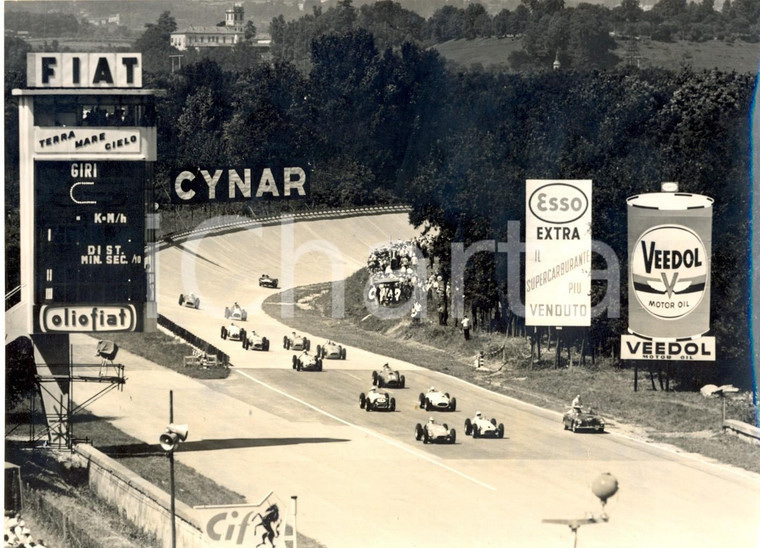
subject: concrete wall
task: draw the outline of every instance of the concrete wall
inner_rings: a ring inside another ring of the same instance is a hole
[[[88,461],[89,477],[89,487],[94,494],[116,507],[129,519],[139,527],[156,535],[165,548],[172,548],[170,511],[171,505],[170,494],[156,487],[114,460],[89,445],[80,444],[75,447],[75,452]],[[175,512],[176,544],[177,548],[202,548],[206,546],[200,523],[193,508],[175,499]],[[169,465],[167,461],[167,477],[169,473]]]

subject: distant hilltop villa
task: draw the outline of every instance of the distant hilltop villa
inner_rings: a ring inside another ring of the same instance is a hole
[[[225,11],[224,25],[192,26],[177,31],[171,34],[171,45],[181,51],[195,49],[231,47],[245,40],[244,10],[242,4],[236,4]],[[252,42],[256,47],[268,50],[271,40],[263,37]]]

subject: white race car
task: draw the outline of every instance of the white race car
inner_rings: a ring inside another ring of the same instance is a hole
[[[500,438],[504,438],[504,427],[503,423],[497,424],[496,418],[491,418],[490,421],[485,419],[480,412],[477,412],[472,419],[467,418],[464,423],[466,435],[472,435],[473,438],[485,437]]]
[[[445,443],[454,444],[456,441],[456,433],[455,429],[449,429],[447,424],[441,424],[437,423],[431,418],[424,426],[418,423],[415,425],[415,437],[417,441],[422,440],[424,444],[431,443]]]
[[[394,388],[405,388],[405,376],[394,370],[386,363],[380,371],[373,371],[372,376],[373,384],[381,388],[385,387]]]
[[[335,359],[346,360],[346,350],[343,346],[332,341],[328,341],[321,345],[317,345],[316,351],[318,356],[324,359]]]
[[[323,371],[322,363],[322,359],[314,355],[308,355],[304,358],[294,355],[292,356],[292,368],[298,371]]]
[[[180,294],[178,301],[180,306],[183,306],[192,308],[199,309],[200,303],[200,298],[191,292],[186,294]]]
[[[246,310],[242,309],[236,302],[232,307],[225,307],[225,318],[234,320],[239,321],[247,321],[247,314]]]
[[[437,390],[432,386],[427,393],[420,393],[419,398],[419,407],[424,410],[452,411],[452,412],[456,410],[456,398],[450,396],[449,393],[444,393]]]
[[[310,341],[307,337],[298,335],[294,332],[290,335],[285,335],[283,338],[283,347],[287,350],[301,351],[306,350],[306,351],[310,350]]]
[[[242,341],[242,345],[245,350],[269,351],[270,342],[267,338],[259,335],[254,331],[252,330],[247,333],[247,335]]]
[[[360,393],[359,399],[360,403],[360,407],[367,411],[376,410],[384,410],[392,412],[395,411],[397,401],[386,392],[380,392],[377,388],[373,386],[366,395],[364,393]]]
[[[246,338],[246,334],[245,329],[238,326],[231,322],[229,325],[221,327],[221,338],[224,340],[241,341]]]

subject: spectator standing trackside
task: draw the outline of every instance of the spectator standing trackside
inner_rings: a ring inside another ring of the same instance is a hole
[[[469,340],[470,338],[470,322],[469,318],[466,316],[462,318],[461,323],[462,328],[465,340]]]

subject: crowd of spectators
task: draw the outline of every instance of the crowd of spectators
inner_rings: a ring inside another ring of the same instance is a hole
[[[430,259],[430,250],[432,243],[432,237],[426,233],[409,240],[399,240],[374,248],[368,257],[367,264],[372,284],[376,289],[385,287],[385,290],[375,291],[372,296],[381,304],[387,306],[404,302],[415,296],[419,299],[420,292],[429,290],[426,286],[430,280],[420,279],[418,275],[418,268],[420,259]]]
[[[5,511],[4,520],[4,548],[27,548],[32,547],[45,548],[49,546],[41,539],[35,539],[31,531],[24,520],[19,513]]]

